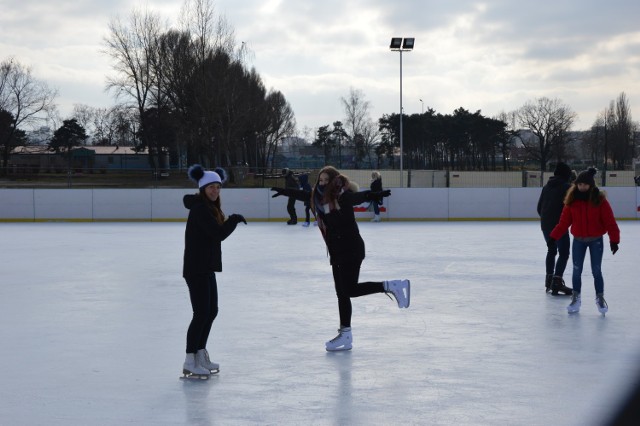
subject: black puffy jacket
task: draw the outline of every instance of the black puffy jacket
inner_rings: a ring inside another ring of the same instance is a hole
[[[356,192],[346,191],[338,197],[338,204],[341,208],[332,210],[328,213],[324,212],[320,206],[316,206],[316,214],[321,220],[324,225],[324,236],[330,257],[330,264],[335,265],[357,262],[361,262],[365,257],[365,245],[358,228],[353,207],[363,203],[367,200],[367,194],[371,191]]]
[[[541,219],[541,229],[550,233],[559,221],[564,205],[563,201],[567,191],[571,186],[567,179],[557,176],[552,176],[542,190],[537,207],[537,211]]]
[[[371,191],[361,191],[347,190],[338,197],[339,208],[326,213],[322,206],[315,205],[315,215],[319,218],[321,223],[320,227],[328,249],[331,265],[360,262],[365,258],[365,246],[356,221],[353,207],[367,201],[371,201],[379,195]],[[306,191],[281,188],[271,188],[286,196],[292,197],[309,204],[312,193]]]
[[[183,277],[196,275],[222,271],[221,250],[221,242],[227,238],[236,228],[238,222],[231,220],[226,220],[221,226],[216,220],[214,215],[207,207],[200,195],[189,194],[184,196],[183,201],[184,206],[189,210],[185,233],[185,244],[183,264]]]

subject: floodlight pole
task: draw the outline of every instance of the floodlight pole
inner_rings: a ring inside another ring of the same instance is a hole
[[[401,49],[399,50],[400,56],[400,116],[399,126],[400,146],[400,179],[401,189],[404,185],[403,178],[403,121],[403,104],[402,102],[403,98],[403,94],[402,87],[403,89],[402,78],[403,73],[402,70],[402,54],[403,50]]]
[[[402,79],[403,75],[402,62],[402,55],[403,51],[409,51],[413,49],[414,38],[392,38],[390,47],[392,51],[398,51],[400,54],[400,105],[399,130],[400,148],[400,184],[401,188],[404,187],[403,174],[403,152],[404,154],[403,145],[403,88]]]

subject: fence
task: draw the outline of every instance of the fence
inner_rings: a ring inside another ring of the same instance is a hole
[[[186,219],[188,212],[183,206],[182,199],[185,194],[194,193],[193,189],[138,189],[0,189],[0,221],[48,221],[52,220],[77,221],[181,221]],[[541,188],[394,188],[391,197],[385,199],[384,209],[381,213],[382,220],[537,220],[537,203]],[[271,198],[272,192],[265,188],[231,188],[223,190],[224,211],[228,213],[240,213],[250,220],[284,221],[288,218],[286,197]],[[640,214],[640,187],[607,187],[607,196],[617,218],[638,220]],[[356,210],[356,218],[370,220],[372,213],[366,211],[366,203]],[[297,208],[300,214],[302,206],[299,202]]]
[[[49,172],[35,171],[29,168],[17,169],[13,168],[6,176],[0,178],[0,188],[191,188],[195,185],[188,179],[186,169],[173,169],[169,170],[149,169],[124,170],[112,169],[83,169],[79,171]],[[401,178],[400,170],[380,170],[384,188],[501,188],[540,187],[552,176],[553,172],[527,171],[516,171],[496,172],[429,170],[403,170]],[[247,188],[265,188],[284,185],[284,178],[277,172],[254,171],[247,167],[233,167],[226,169],[230,177],[226,187]],[[634,171],[607,171],[605,177],[600,171],[596,176],[596,181],[600,186],[615,187],[636,186]],[[371,181],[371,170],[354,169],[341,171],[362,188],[368,188]],[[310,182],[316,182],[318,170],[293,170],[297,174],[308,173]]]

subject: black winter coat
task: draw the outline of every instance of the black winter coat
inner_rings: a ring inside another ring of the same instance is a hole
[[[340,208],[325,213],[321,206],[315,206],[315,213],[322,223],[321,227],[332,265],[337,265],[361,262],[365,257],[365,245],[358,228],[353,207],[362,203],[373,200],[371,191],[354,192],[347,190],[339,196],[338,201]],[[283,195],[294,197],[299,201],[310,202],[311,193],[300,190],[278,189]]]
[[[227,238],[236,228],[238,222],[231,220],[226,220],[221,226],[216,220],[213,214],[199,195],[188,194],[183,197],[183,205],[189,210],[185,233],[185,244],[183,264],[183,278],[200,274],[208,274],[222,271],[221,250],[221,242]]]
[[[382,179],[378,177],[378,179],[373,180],[370,185],[370,188],[372,192],[381,192],[383,189],[382,183]],[[378,205],[383,205],[382,199],[376,203],[380,204]]]
[[[567,191],[571,186],[567,179],[557,176],[552,176],[542,190],[537,206],[537,211],[541,219],[541,229],[549,234],[558,223],[564,206],[563,200]]]

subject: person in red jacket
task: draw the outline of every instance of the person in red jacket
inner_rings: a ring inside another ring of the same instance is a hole
[[[617,253],[620,240],[620,232],[611,207],[604,192],[600,191],[595,184],[594,176],[598,172],[594,167],[587,170],[581,172],[567,193],[564,200],[564,207],[558,223],[551,232],[548,244],[551,248],[560,237],[569,229],[574,238],[572,249],[573,272],[572,281],[573,291],[571,303],[566,307],[569,313],[579,312],[581,305],[581,276],[587,249],[589,249],[591,265],[596,295],[596,304],[600,313],[604,314],[609,310],[604,297],[604,282],[601,267],[603,255],[603,234],[608,233],[612,254]]]

